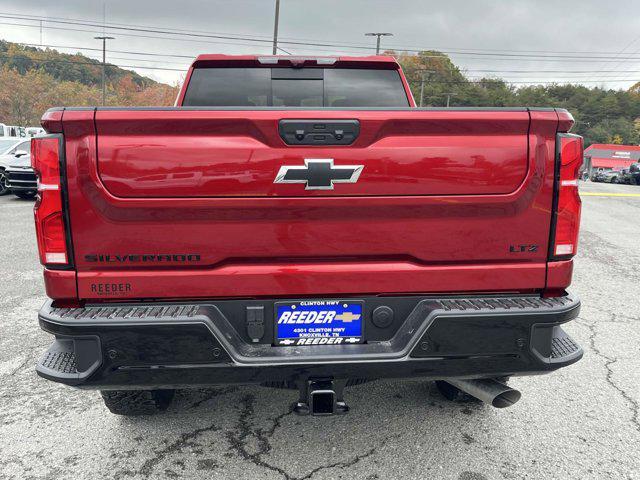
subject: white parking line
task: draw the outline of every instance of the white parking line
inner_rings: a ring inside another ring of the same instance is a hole
[[[640,197],[640,193],[619,193],[597,192],[580,192],[581,197],[582,196],[594,196],[617,197]]]

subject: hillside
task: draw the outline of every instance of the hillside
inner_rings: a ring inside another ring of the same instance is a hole
[[[0,40],[0,67],[5,66],[18,72],[23,75],[29,71],[38,70],[48,74],[57,80],[78,82],[87,86],[96,86],[101,84],[102,67],[100,61],[85,56],[79,53],[73,54],[61,53],[55,50],[23,46],[18,44]],[[126,77],[130,77],[137,86],[145,87],[157,84],[154,80],[142,76],[133,71],[123,69],[107,63],[105,70],[107,83],[115,83]]]
[[[102,100],[101,80],[102,68],[100,62],[78,53],[73,55],[64,54],[52,49],[43,49],[21,46],[13,43],[0,40],[0,122],[8,124],[29,125],[38,125],[43,112],[54,106],[85,106],[100,105]],[[131,71],[107,64],[106,73],[107,95],[107,105],[116,106],[156,106],[172,105],[175,100],[178,88],[160,83]]]

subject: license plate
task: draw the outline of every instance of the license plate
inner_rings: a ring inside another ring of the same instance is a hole
[[[280,302],[275,304],[276,340],[276,345],[289,346],[336,345],[361,343],[363,339],[363,301],[325,300],[309,300],[294,302]]]

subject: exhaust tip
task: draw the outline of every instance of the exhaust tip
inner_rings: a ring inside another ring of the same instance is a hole
[[[472,379],[468,380],[460,379],[447,379],[445,383],[448,383],[457,389],[462,391],[496,408],[504,408],[512,406],[520,400],[521,394],[518,390],[511,388],[504,384],[494,379]]]
[[[522,395],[520,391],[514,389],[510,389],[496,396],[491,403],[492,406],[496,408],[504,408],[509,407],[513,405],[519,401]]]

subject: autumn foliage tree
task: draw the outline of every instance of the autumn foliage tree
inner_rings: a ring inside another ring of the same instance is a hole
[[[74,55],[61,54],[51,49],[44,50],[19,46],[8,42],[0,41],[0,123],[27,126],[38,125],[43,112],[52,107],[61,106],[93,106],[100,105],[102,100],[101,79],[101,64],[80,54]],[[164,106],[173,105],[178,91],[177,85],[169,86],[112,65],[107,65],[107,104],[114,106]]]
[[[0,122],[8,124],[25,125],[38,125],[43,112],[52,107],[59,106],[93,106],[101,104],[102,93],[100,86],[87,86],[78,82],[57,80],[47,73],[37,70],[29,70],[24,75],[6,66],[0,69]],[[108,105],[121,106],[165,106],[174,104],[178,88],[156,83],[147,87],[136,84],[131,77],[122,77],[114,84],[108,85],[107,94]]]
[[[88,87],[77,82],[59,81],[45,73],[33,70],[22,74],[15,70],[4,66],[0,71],[0,120],[4,123],[22,125],[38,125],[43,112],[54,106],[76,105],[80,106],[98,104],[100,100],[100,92],[95,88]]]

